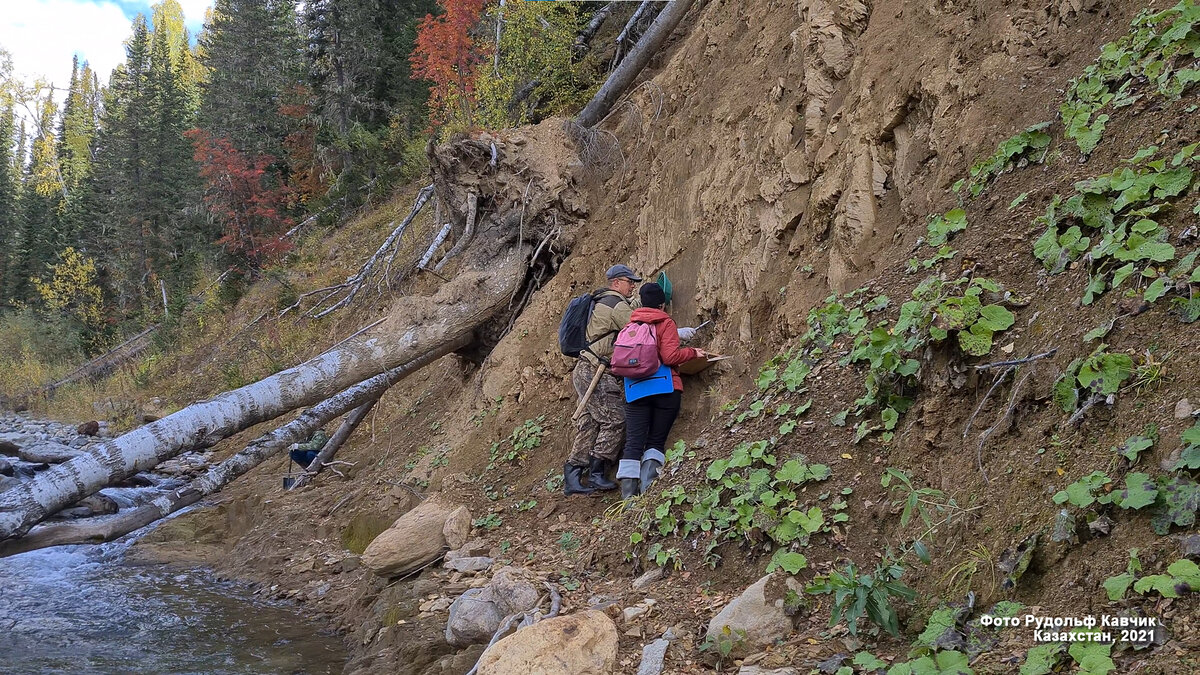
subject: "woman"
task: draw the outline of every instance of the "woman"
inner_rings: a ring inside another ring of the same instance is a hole
[[[679,330],[675,322],[663,309],[666,303],[666,294],[658,283],[646,283],[639,292],[642,307],[633,311],[630,322],[650,324],[655,332],[658,355],[662,365],[657,373],[640,380],[625,378],[626,400],[625,410],[626,442],[618,467],[617,477],[620,484],[622,498],[628,498],[646,491],[656,478],[665,460],[664,450],[669,433],[681,407],[682,382],[676,367],[692,359],[708,356],[703,350],[689,347],[681,349]]]

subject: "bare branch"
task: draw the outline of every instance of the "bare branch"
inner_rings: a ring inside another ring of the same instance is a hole
[[[1021,359],[997,362],[987,364],[975,365],[977,372],[999,367],[1016,366],[1052,356],[1056,354],[1058,348],[1053,348],[1046,352]]]
[[[470,242],[474,235],[474,230],[476,223],[478,196],[476,192],[471,192],[468,196],[468,209],[467,218],[463,234],[442,260],[435,266],[433,271],[440,272],[448,261],[460,254]]]

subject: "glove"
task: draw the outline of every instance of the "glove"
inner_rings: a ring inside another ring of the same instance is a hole
[[[691,327],[682,327],[678,329],[678,332],[680,339],[685,341],[690,340],[695,337],[696,333],[696,329]]]

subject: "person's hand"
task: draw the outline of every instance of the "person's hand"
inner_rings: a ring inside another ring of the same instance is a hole
[[[679,327],[678,332],[680,339],[685,341],[690,340],[695,337],[697,330],[691,327]]]
[[[696,348],[695,350],[697,358],[706,358],[710,355],[702,349]]]

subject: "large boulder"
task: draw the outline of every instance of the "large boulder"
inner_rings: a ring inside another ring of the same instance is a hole
[[[743,647],[770,645],[780,638],[785,638],[793,631],[793,619],[785,609],[785,598],[789,589],[802,596],[804,587],[790,575],[772,574],[762,577],[726,606],[709,624],[706,637],[713,642],[733,640],[734,651],[740,652]]]
[[[478,675],[607,675],[614,672],[618,654],[618,632],[614,623],[604,613],[592,610],[541,621],[504,638],[484,652],[479,662]]]
[[[504,567],[497,571],[488,584],[484,587],[467,591],[451,605],[445,635],[447,642],[457,647],[488,643],[507,616],[529,611],[536,607],[540,595],[537,577],[524,568]]]
[[[366,547],[361,560],[363,564],[376,574],[383,577],[399,576],[418,569],[438,558],[448,547],[443,531],[446,523],[457,507],[430,499],[409,511],[394,522],[390,528],[381,533]]]

